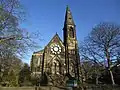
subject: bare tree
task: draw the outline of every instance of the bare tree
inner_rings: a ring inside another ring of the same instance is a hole
[[[35,34],[34,32],[34,36],[28,33],[28,31],[24,29],[19,26],[20,22],[24,20],[25,12],[20,3],[19,0],[0,0],[0,55],[2,58],[5,54],[5,52],[9,52],[15,55],[19,56],[23,56],[26,52],[27,51],[32,49],[36,47],[37,45],[37,43],[35,41],[39,34]],[[38,31],[37,33],[39,33]]]
[[[35,49],[37,46],[36,38],[40,37],[39,36],[39,32],[36,33],[38,34],[32,33],[34,34],[31,34],[26,30],[20,27],[20,25],[21,21],[25,20],[25,12],[19,1],[20,0],[0,0],[0,64],[2,68],[0,69],[0,73],[2,73],[1,69],[2,70],[6,70],[7,72],[6,68],[8,68],[8,70],[11,66],[11,64],[13,60],[17,61],[17,59],[24,56],[25,54],[26,56],[27,51]],[[11,71],[12,73],[14,72],[12,71]]]
[[[112,68],[112,62],[117,59],[116,58],[117,55],[120,51],[120,26],[112,23],[103,22],[105,23],[101,23],[99,24],[95,27],[93,29],[86,39],[85,38],[85,42],[82,48],[84,49],[80,52],[84,51],[83,55],[90,59],[90,60],[94,60],[94,62],[96,62],[107,67],[108,70],[110,74],[112,83],[114,85],[115,83],[113,75],[111,68]]]

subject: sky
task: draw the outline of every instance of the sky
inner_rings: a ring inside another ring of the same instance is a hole
[[[30,32],[35,32],[39,31],[41,36],[37,38],[43,39],[43,40],[38,42],[41,49],[44,48],[44,46],[48,44],[48,43],[56,33],[57,32],[62,40],[63,40],[63,29],[66,7],[68,5],[72,13],[73,18],[76,26],[77,36],[77,38],[80,45],[86,36],[89,34],[93,27],[101,22],[110,22],[115,23],[120,25],[120,0],[20,0],[21,3],[26,12],[26,21],[24,21],[21,25],[21,27],[26,29]],[[30,63],[30,61],[32,54],[35,51],[30,51],[26,57],[24,58],[23,59],[24,62]],[[36,51],[39,51],[40,49],[39,50]]]

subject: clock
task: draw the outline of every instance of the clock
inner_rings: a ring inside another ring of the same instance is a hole
[[[60,54],[61,52],[61,47],[57,44],[52,44],[51,47],[51,52],[54,54]]]

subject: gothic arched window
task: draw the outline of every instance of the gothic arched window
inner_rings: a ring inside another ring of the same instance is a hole
[[[56,74],[57,70],[57,64],[58,63],[54,62],[54,74]]]
[[[61,67],[62,67],[60,62],[56,60],[53,64],[53,72],[52,70],[53,74],[61,74]]]
[[[69,34],[70,37],[74,38],[74,31],[73,27],[70,27]]]

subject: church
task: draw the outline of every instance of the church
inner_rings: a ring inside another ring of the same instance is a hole
[[[48,84],[57,85],[61,85],[66,83],[64,82],[68,79],[74,78],[78,80],[79,80],[79,69],[80,59],[78,47],[78,43],[76,35],[76,27],[73,19],[72,14],[68,6],[67,5],[66,10],[64,23],[63,30],[63,41],[62,41],[57,33],[54,36],[50,41],[44,48],[44,49],[33,53],[31,60],[31,64],[30,64],[32,75],[35,76],[39,77],[45,74],[47,76],[48,80]]]

